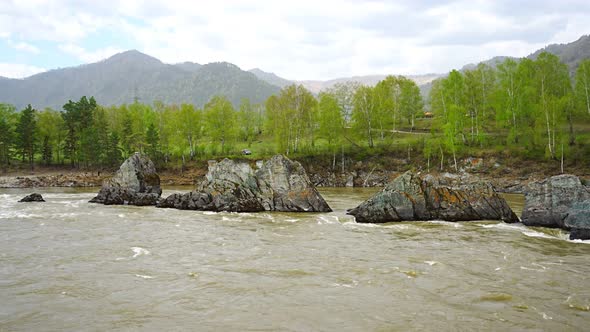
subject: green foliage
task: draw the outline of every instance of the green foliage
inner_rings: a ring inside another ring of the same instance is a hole
[[[43,138],[43,156],[42,160],[48,165],[52,163],[55,155],[58,163],[62,163],[62,153],[61,153],[63,146],[61,146],[66,136],[65,124],[60,112],[48,108],[42,111],[37,114],[38,122],[38,126],[39,136]]]
[[[0,164],[4,169],[17,157],[33,164],[35,158],[48,164],[69,162],[77,167],[116,167],[123,158],[136,151],[146,152],[159,166],[188,160],[237,156],[244,147],[252,150],[252,159],[263,158],[275,153],[283,153],[299,158],[323,155],[322,160],[330,159],[334,170],[338,162],[345,173],[353,157],[363,159],[391,154],[403,156],[409,161],[423,157],[428,167],[439,165],[441,170],[451,163],[458,171],[458,158],[465,155],[481,155],[487,151],[503,156],[518,155],[524,158],[577,162],[587,161],[590,142],[590,117],[586,95],[586,83],[589,79],[590,61],[581,62],[573,86],[566,67],[553,55],[542,53],[536,59],[506,60],[495,68],[483,64],[465,71],[451,71],[448,76],[433,82],[429,97],[431,116],[423,116],[424,105],[415,82],[401,76],[389,76],[374,87],[361,86],[354,84],[339,84],[315,97],[302,86],[287,85],[276,95],[270,96],[262,106],[242,98],[239,109],[235,110],[229,98],[222,96],[213,96],[201,111],[192,104],[171,105],[158,101],[151,105],[138,102],[107,107],[100,107],[93,98],[82,97],[78,102],[68,101],[62,113],[49,109],[37,113],[30,107],[18,113],[10,106],[0,103]]]
[[[248,143],[248,146],[250,146],[257,133],[261,132],[261,127],[260,114],[261,110],[260,107],[255,107],[250,103],[249,99],[243,99],[241,102],[238,115],[238,123],[240,140]]]
[[[16,115],[15,109],[12,105],[4,104],[0,104],[0,166],[5,170],[10,163],[12,155],[12,147],[14,143],[15,139]]]
[[[208,135],[214,144],[219,143],[221,147],[221,153],[224,154],[228,152],[227,148],[234,142],[236,136],[237,126],[237,120],[236,113],[231,103],[227,98],[220,96],[214,96],[205,106],[205,127]]]
[[[575,82],[576,104],[581,113],[590,116],[590,59],[584,59],[580,64],[577,70],[575,78]]]
[[[95,138],[96,132],[90,128],[93,124],[94,113],[98,105],[93,96],[89,99],[84,95],[77,103],[70,100],[63,106],[64,112],[61,114],[67,131],[65,143],[65,154],[70,160],[72,166],[76,165],[80,166],[80,162],[88,162],[90,157],[94,160],[95,156],[89,156],[86,151],[80,151],[80,143],[85,142],[84,148],[91,148],[94,150],[92,139]]]
[[[37,133],[37,129],[36,110],[31,107],[29,104],[20,114],[20,117],[16,128],[17,138],[17,147],[24,163],[26,159],[32,169],[34,165],[34,156],[36,147]]]
[[[272,96],[267,100],[266,105],[267,118],[266,125],[268,132],[273,134],[278,147],[278,151],[285,154],[298,153],[303,146],[308,145],[312,150],[314,146],[317,116],[317,102],[314,96],[306,89],[301,85],[291,85],[282,89],[278,96]]]
[[[357,133],[366,139],[369,147],[372,148],[374,147],[373,133],[375,124],[375,121],[379,119],[378,109],[375,104],[375,93],[373,88],[365,86],[360,86],[356,91],[353,98],[354,106],[352,115],[353,123],[353,127],[356,133]]]
[[[146,151],[149,157],[154,161],[159,161],[160,158],[159,135],[154,124],[150,123],[147,129],[146,134],[146,140],[147,146]]]
[[[45,164],[46,165],[50,165],[52,161],[52,147],[50,144],[50,140],[49,136],[45,135],[47,136],[43,136],[42,156],[42,159]]]
[[[121,147],[120,149],[119,144],[120,138],[116,131],[114,131],[109,134],[108,141],[106,148],[105,163],[106,166],[114,167],[119,165],[122,158]]]
[[[321,93],[319,103],[319,136],[327,140],[329,146],[332,150],[340,143],[343,138],[345,122],[344,121],[342,108],[339,106],[338,101],[335,95],[328,93]]]

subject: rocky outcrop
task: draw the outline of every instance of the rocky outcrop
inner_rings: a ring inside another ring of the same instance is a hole
[[[401,221],[419,221],[434,220],[457,221],[482,220],[502,220],[506,222],[518,222],[518,218],[510,208],[507,203],[495,190],[491,184],[484,182],[474,182],[467,184],[455,184],[453,179],[442,178],[438,179],[431,176],[422,177],[410,171],[401,175],[391,182],[380,192],[357,207],[348,211],[348,214],[355,216],[356,222],[367,223],[379,223]]]
[[[90,202],[108,205],[132,205],[145,206],[157,204],[162,192],[160,185],[160,179],[153,163],[147,156],[136,153],[123,163],[112,179],[104,181],[103,185],[97,196],[93,198]]]
[[[571,230],[570,238],[575,239],[590,239],[590,189],[582,184],[578,176],[565,174],[556,176],[540,181],[533,182],[529,184],[525,194],[525,205],[523,209],[522,220],[523,224],[530,226],[537,226],[566,229],[564,230]]]
[[[209,170],[204,179],[195,191],[184,194],[174,194],[161,201],[157,207],[173,208],[191,210],[216,211],[241,212],[256,212],[265,210],[260,199],[260,190],[252,169],[247,163],[238,163],[228,159],[218,162],[209,162]]]
[[[33,193],[31,194],[26,196],[20,200],[18,201],[21,202],[45,202],[45,201],[41,195],[37,193]]]
[[[211,211],[247,212],[268,211],[311,212],[327,212],[332,211],[325,201],[313,186],[301,165],[281,155],[277,155],[264,163],[256,172],[248,164],[225,159],[218,163],[212,161],[209,165],[209,170],[205,178],[194,192],[182,194],[173,194],[160,202],[157,207]]]
[[[281,155],[275,155],[269,160],[265,162],[261,168],[256,171],[256,179],[261,192],[262,202],[265,210],[274,211],[307,212],[331,212],[331,209],[313,185],[308,177],[304,168],[299,162],[295,162]]]

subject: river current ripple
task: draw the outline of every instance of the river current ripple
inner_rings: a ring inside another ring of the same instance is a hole
[[[87,203],[98,189],[39,189],[47,203],[16,203],[32,189],[0,189],[0,331],[100,331],[104,330],[293,331],[488,330],[585,330],[590,326],[590,247],[588,242],[567,240],[567,234],[561,231],[484,221],[464,223],[430,222],[371,225],[358,224],[344,212],[372,194],[374,189],[321,189],[322,193],[335,212],[314,214],[270,213],[214,213],[125,206],[106,206]],[[522,208],[522,197],[508,196],[509,202],[518,213]],[[191,188],[166,189],[164,195],[183,190]]]

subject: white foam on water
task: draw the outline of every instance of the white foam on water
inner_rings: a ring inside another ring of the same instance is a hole
[[[480,226],[484,228],[495,228],[499,229],[516,230],[520,231],[521,230],[525,227],[521,226],[520,226],[503,223],[497,223],[495,224],[477,224]]]
[[[351,288],[355,288],[359,283],[360,282],[356,280],[352,280],[352,283],[333,283],[330,285],[337,287]]]
[[[154,277],[146,275],[135,274],[136,277],[146,279],[153,279]]]
[[[426,222],[434,224],[438,224],[450,226],[457,228],[463,227],[464,226],[457,222],[452,222],[440,220],[433,220],[429,221],[426,221]]]
[[[319,216],[318,224],[339,224],[340,222],[338,217],[336,216],[326,216],[320,215],[322,216]]]
[[[131,257],[134,258],[135,258],[141,255],[149,255],[150,253],[151,252],[143,248],[139,247],[132,247],[131,249],[134,253],[135,254]]]
[[[573,240],[567,239],[565,240],[572,243],[585,244],[590,244],[590,240],[585,240],[577,239]]]
[[[332,286],[339,287],[351,288],[355,287],[353,285],[345,284],[333,283]]]
[[[424,261],[424,263],[430,265],[428,266],[432,266],[434,265],[439,264],[439,262],[433,261]]]
[[[522,270],[526,270],[538,272],[545,272],[545,269],[540,269],[530,268],[522,266],[520,267]]]
[[[284,221],[288,222],[292,222],[293,223],[299,221],[299,219],[285,219]]]
[[[552,235],[534,230],[524,225],[520,224],[515,225],[502,223],[498,223],[496,224],[486,224],[478,225],[484,228],[489,228],[511,230],[520,231],[524,235],[529,237],[538,238],[557,240],[561,240],[566,241],[571,243],[590,244],[590,240],[569,240],[569,234],[563,232],[556,235]]]
[[[393,223],[386,224],[364,223],[359,223],[352,221],[341,223],[344,227],[352,229],[373,228],[387,229],[406,230],[413,228],[417,227],[416,226],[407,224]]]
[[[529,231],[522,231],[522,234],[526,235],[526,236],[538,238],[557,239],[561,239],[544,233],[531,230],[527,230]]]
[[[218,214],[217,212],[209,211],[203,211],[202,213],[205,215],[214,215]]]

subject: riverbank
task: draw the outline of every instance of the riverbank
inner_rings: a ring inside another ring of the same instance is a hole
[[[308,158],[298,159],[307,171],[313,184],[319,187],[381,187],[407,170],[412,169],[421,172],[452,177],[463,182],[478,178],[491,182],[499,191],[519,193],[529,182],[539,180],[561,173],[560,164],[555,161],[542,161],[499,158],[494,156],[481,158],[471,157],[458,160],[458,172],[450,165],[445,164],[444,171],[439,171],[440,163],[430,162],[420,157],[415,157],[411,160],[389,156],[377,156],[359,160],[346,159],[343,172],[340,161],[335,162],[325,158]],[[14,170],[0,174],[0,188],[65,187],[100,187],[104,180],[113,176],[115,170],[75,170],[65,167],[37,167],[34,172],[23,170]],[[195,185],[202,180],[207,171],[207,160],[191,162],[182,168],[176,166],[160,167],[159,172],[162,186]],[[585,181],[590,181],[590,168],[583,165],[567,165],[564,172],[577,175]],[[254,166],[257,161],[250,159],[243,159]]]

